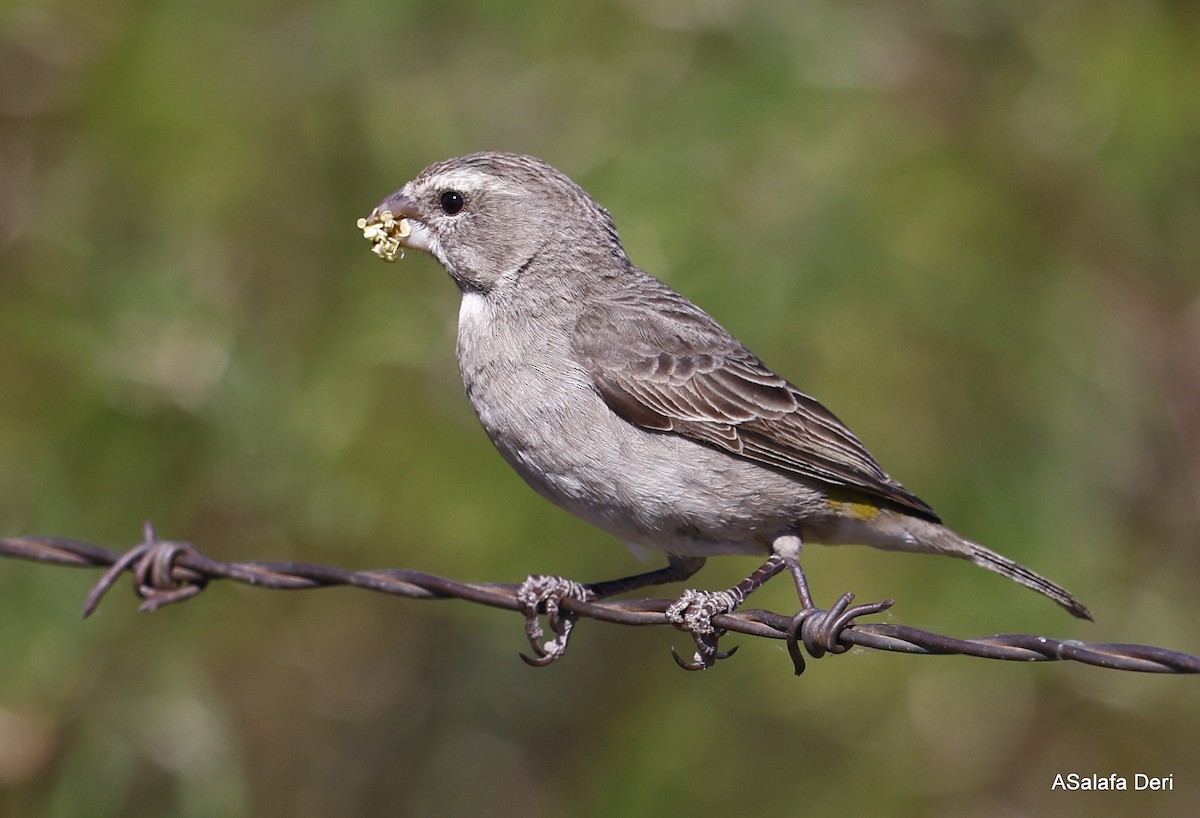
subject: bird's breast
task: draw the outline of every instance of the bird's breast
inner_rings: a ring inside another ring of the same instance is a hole
[[[475,412],[498,449],[528,481],[535,484],[554,475],[574,470],[574,458],[578,450],[576,437],[587,427],[582,417],[598,402],[585,371],[575,362],[569,346],[569,335],[557,315],[497,308],[487,295],[469,292],[464,295],[460,311],[457,352],[463,382]]]

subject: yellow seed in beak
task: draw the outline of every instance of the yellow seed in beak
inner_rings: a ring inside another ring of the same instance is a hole
[[[372,242],[372,251],[384,261],[393,262],[403,257],[402,240],[412,233],[411,223],[405,218],[396,219],[393,213],[386,210],[373,212],[369,217],[357,219],[357,226],[362,232],[364,237]]]

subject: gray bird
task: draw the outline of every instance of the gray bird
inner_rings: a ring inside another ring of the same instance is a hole
[[[431,253],[462,291],[456,354],[469,400],[496,448],[526,482],[550,501],[632,545],[665,552],[668,567],[618,580],[582,585],[557,578],[531,577],[522,588],[531,641],[543,664],[564,650],[571,619],[557,608],[564,594],[591,600],[644,586],[689,578],[713,555],[749,554],[768,558],[755,574],[724,593],[686,591],[667,616],[695,637],[698,650],[690,668],[704,668],[728,654],[717,651],[712,615],[732,610],[773,575],[790,570],[806,609],[813,606],[799,563],[801,544],[865,544],[891,550],[948,555],[971,561],[1045,594],[1079,618],[1092,616],[1070,592],[1033,571],[946,528],[935,511],[885,472],[854,434],[830,411],[773,371],[702,309],[629,261],[609,213],[566,176],[543,161],[523,155],[483,152],[432,164],[358,223],[389,261],[404,247]],[[557,638],[540,644],[537,612],[550,612]]]

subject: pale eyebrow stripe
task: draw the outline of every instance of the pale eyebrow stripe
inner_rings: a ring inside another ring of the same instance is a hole
[[[518,193],[517,187],[502,179],[487,173],[468,168],[460,168],[435,175],[429,181],[440,187],[448,187],[453,188],[460,187],[470,190],[485,187],[491,192],[496,191],[512,194]]]

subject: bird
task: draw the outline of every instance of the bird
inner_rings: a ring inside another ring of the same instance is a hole
[[[573,618],[560,608],[565,596],[591,601],[649,585],[688,580],[713,556],[735,554],[764,556],[764,564],[743,582],[723,591],[688,590],[667,610],[667,619],[694,636],[697,650],[687,669],[704,669],[730,654],[718,649],[714,615],[730,612],[777,573],[791,572],[804,609],[815,608],[799,558],[805,545],[865,544],[883,549],[960,557],[1048,596],[1077,618],[1092,619],[1090,611],[1064,587],[947,527],[933,508],[886,473],[854,433],[826,407],[770,368],[702,308],[628,259],[611,214],[570,178],[543,160],[520,154],[486,151],[434,162],[377,205],[358,225],[384,260],[396,260],[406,249],[428,253],[445,269],[461,293],[455,351],[469,403],[501,456],[542,497],[636,548],[665,553],[668,566],[619,579],[585,584],[558,577],[531,575],[520,588],[536,665],[561,657]],[[538,614],[549,614],[556,637],[542,644]]]

